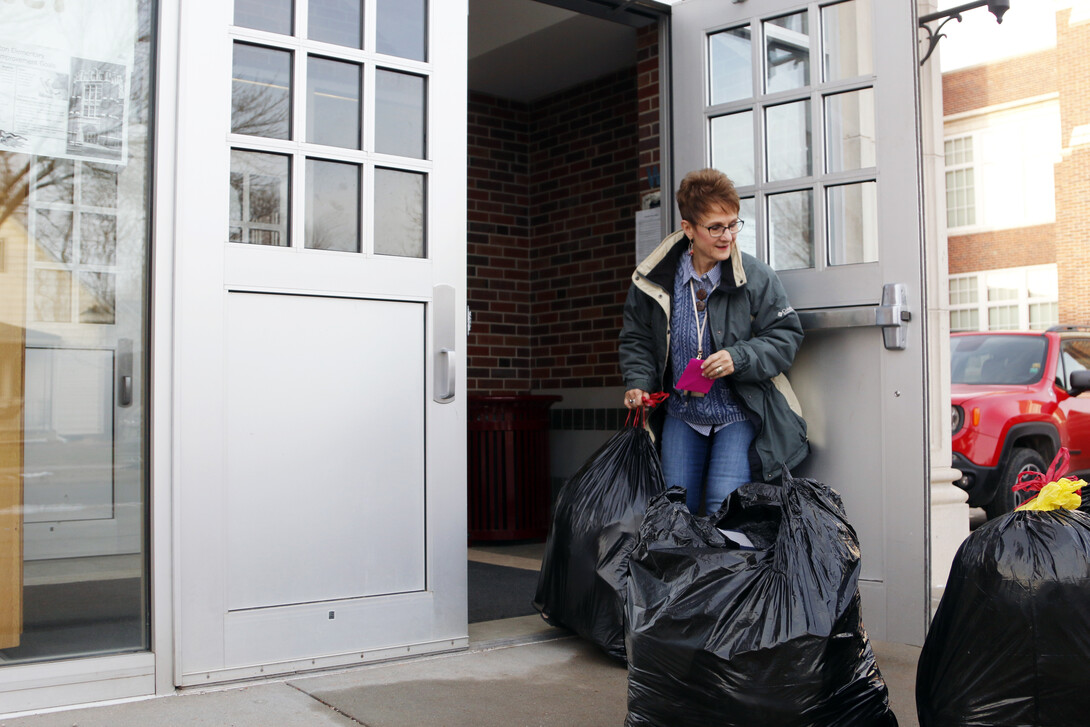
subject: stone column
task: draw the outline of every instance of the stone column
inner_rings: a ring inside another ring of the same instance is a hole
[[[956,551],[969,533],[969,511],[966,493],[952,484],[962,474],[951,466],[951,442],[948,265],[946,225],[942,82],[939,60],[942,49],[941,45],[920,69],[920,97],[925,248],[926,315],[929,354],[927,364],[929,413],[930,495],[930,569],[934,609],[945,585]],[[917,4],[918,15],[936,11],[937,3],[924,1]]]

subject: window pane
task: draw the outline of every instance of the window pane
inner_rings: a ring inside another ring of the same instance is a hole
[[[361,113],[360,97],[361,81],[361,67],[357,64],[330,60],[313,56],[308,58],[307,85],[307,142],[354,149],[360,149]]]
[[[770,263],[775,270],[813,268],[813,190],[800,191],[768,196],[769,212],[768,216],[770,248]]]
[[[33,168],[36,174],[34,189],[37,204],[53,203],[72,204],[74,200],[75,162],[71,160],[46,157],[37,157]]]
[[[1052,302],[1050,303],[1031,303],[1029,306],[1029,326],[1031,330],[1045,330],[1051,326],[1058,325],[1058,303]]]
[[[825,75],[827,81],[857,77],[873,73],[873,57],[871,0],[852,0],[822,8],[822,27]]]
[[[117,216],[112,214],[85,213],[80,214],[80,262],[85,264],[100,265],[115,265],[117,258]]]
[[[837,172],[876,166],[874,100],[873,89],[868,88],[857,91],[832,95],[826,98],[826,130],[827,172]]]
[[[51,673],[78,658],[147,652],[150,644],[148,541],[148,348],[150,205],[154,117],[149,93],[155,74],[155,6],[152,1],[0,3],[0,43],[9,49],[0,74],[0,112],[19,112],[23,123],[15,128],[0,120],[0,127],[17,134],[0,149],[0,436],[0,669],[12,673],[26,664],[52,662],[37,668]],[[29,56],[10,61],[27,48],[48,61],[38,68]],[[12,152],[20,137],[32,154]],[[10,92],[20,83],[18,109]]]
[[[951,311],[950,318],[950,324],[951,332],[968,331],[974,331],[979,330],[979,313],[977,309],[959,310]]]
[[[375,169],[374,218],[375,254],[422,258],[426,256],[426,178],[423,174],[380,168]]]
[[[399,57],[423,61],[427,60],[426,52],[427,42],[427,0],[377,0],[377,52]]]
[[[306,159],[306,172],[305,247],[310,249],[333,250],[349,252],[360,252],[359,237],[360,173],[359,165]]]
[[[827,217],[829,229],[829,265],[845,265],[878,261],[877,182],[862,183],[832,187],[827,190]]]
[[[811,130],[810,101],[802,101],[766,108],[766,142],[767,176],[769,181],[785,180],[808,176],[812,173]]]
[[[710,98],[713,105],[741,99],[753,97],[752,66],[752,45],[750,28],[746,26],[709,35],[710,71]]]
[[[292,35],[293,21],[293,13],[292,0],[234,0],[234,25],[288,35]]]
[[[377,70],[376,77],[375,145],[377,152],[415,158],[424,158],[426,152],[425,139],[425,79],[419,76],[391,71]]]
[[[986,274],[987,301],[996,301],[1017,300],[1019,296],[1019,290],[1023,283],[1023,276],[1021,271],[1003,271]]]
[[[66,270],[37,269],[35,273],[34,284],[34,312],[33,321],[38,322],[66,322],[71,320],[71,274]]]
[[[291,131],[290,103],[291,99],[291,52],[235,42],[234,51],[232,86],[232,132],[281,139],[289,139]]]
[[[809,67],[810,45],[808,15],[805,11],[764,22],[766,73],[766,92],[771,93],[803,87],[809,85]]]
[[[754,198],[741,198],[740,203],[739,217],[747,223],[736,238],[736,243],[741,250],[754,256],[758,255],[757,246],[756,223],[757,219],[755,202]]]
[[[975,224],[975,190],[974,171],[972,167],[946,171],[946,177],[947,223],[949,228]]]
[[[949,282],[949,301],[951,305],[967,305],[976,303],[978,299],[977,275],[962,277],[952,277]]]
[[[115,275],[110,273],[82,272],[79,276],[78,297],[80,309],[79,318],[79,323],[106,324],[112,324],[116,323],[115,314]]]
[[[231,154],[230,199],[231,218],[228,235],[230,241],[273,246],[290,246],[288,205],[290,181],[290,158],[283,155],[232,150]]]
[[[1042,298],[1058,299],[1058,273],[1055,264],[1027,270],[1028,295],[1032,298]]]
[[[38,209],[34,216],[34,223],[33,234],[35,242],[34,249],[34,256],[36,261],[49,262],[68,263],[73,261],[73,212],[48,209]]]
[[[1019,328],[1018,321],[1018,308],[1015,304],[1011,306],[1000,306],[988,308],[988,330],[1016,330]]]
[[[310,39],[355,48],[362,48],[361,0],[308,0],[308,35]]]
[[[80,163],[80,171],[81,203],[85,206],[93,206],[112,209],[116,208],[118,204],[118,167],[111,165],[102,165],[90,163]]]
[[[712,118],[711,126],[712,166],[728,175],[737,186],[747,186],[755,183],[754,166],[754,142],[753,111],[746,111],[739,113]]]

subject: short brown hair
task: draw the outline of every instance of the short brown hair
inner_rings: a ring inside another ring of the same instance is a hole
[[[740,200],[734,184],[726,175],[715,169],[708,168],[688,173],[681,182],[675,196],[682,219],[696,224],[713,208],[720,207],[737,213],[740,209]]]

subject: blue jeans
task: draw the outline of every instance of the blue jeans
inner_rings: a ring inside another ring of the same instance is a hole
[[[711,514],[719,510],[725,499],[738,487],[750,481],[749,448],[755,435],[753,424],[747,420],[733,423],[708,436],[702,435],[682,420],[668,415],[665,419],[661,452],[661,458],[665,482],[668,487],[681,486],[687,490],[687,507],[695,515],[700,507],[702,493],[706,513]]]

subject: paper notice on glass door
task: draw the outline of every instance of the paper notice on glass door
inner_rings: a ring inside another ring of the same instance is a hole
[[[59,50],[39,47],[0,45],[0,150],[97,161],[118,164],[124,162],[127,131],[128,92],[128,69],[120,64],[71,56]]]
[[[63,3],[8,2],[4,6],[5,21],[0,25],[0,150],[124,165],[127,155],[128,120],[136,3],[119,0],[67,0]]]
[[[636,216],[636,265],[652,253],[662,240],[661,225],[661,208],[655,208],[637,211]]]

